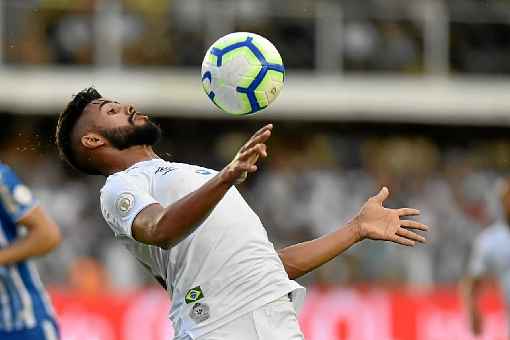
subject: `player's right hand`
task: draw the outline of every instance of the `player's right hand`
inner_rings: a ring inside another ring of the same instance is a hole
[[[264,158],[267,157],[267,147],[265,143],[270,138],[273,125],[271,124],[267,124],[253,135],[240,149],[230,164],[227,165],[221,172],[221,177],[225,182],[236,185],[243,182],[247,178],[247,174],[257,171],[257,162],[260,157]]]

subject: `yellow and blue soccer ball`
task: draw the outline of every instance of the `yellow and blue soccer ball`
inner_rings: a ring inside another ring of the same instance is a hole
[[[237,32],[226,35],[214,42],[208,50],[202,64],[202,82],[204,91],[214,104],[224,112],[235,115],[244,115],[254,113],[268,107],[277,97],[283,87],[285,71],[281,56],[275,46],[267,39],[257,34],[245,32]]]

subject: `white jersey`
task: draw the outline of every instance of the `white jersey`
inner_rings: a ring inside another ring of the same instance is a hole
[[[490,226],[480,233],[475,241],[469,265],[469,274],[475,277],[479,277],[490,274],[497,278],[504,293],[507,309],[510,309],[510,227],[503,222],[499,222]]]
[[[304,297],[304,288],[288,278],[281,261],[272,244],[267,237],[267,233],[258,217],[247,204],[235,187],[231,188],[206,219],[190,235],[168,250],[134,241],[131,231],[132,223],[139,212],[150,204],[158,203],[165,207],[199,188],[217,173],[213,170],[186,164],[169,162],[159,159],[154,159],[137,163],[126,170],[109,176],[101,192],[101,209],[105,219],[114,232],[117,239],[122,240],[133,255],[148,268],[159,281],[165,283],[168,292],[172,299],[171,318],[177,339],[189,336],[194,339],[291,292],[296,303],[301,303]]]

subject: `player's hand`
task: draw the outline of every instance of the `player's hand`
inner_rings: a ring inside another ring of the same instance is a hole
[[[411,230],[420,230],[424,231],[428,230],[428,226],[412,220],[400,219],[404,217],[419,215],[419,210],[410,208],[391,209],[383,207],[383,202],[389,195],[389,190],[384,186],[381,191],[376,195],[370,198],[362,207],[355,219],[356,224],[359,231],[359,239],[361,240],[366,238],[376,240],[382,240],[397,243],[408,246],[413,246],[418,242],[423,243],[427,239]]]
[[[267,157],[267,147],[265,143],[270,138],[273,125],[271,124],[267,124],[253,135],[240,149],[230,164],[223,169],[221,173],[222,179],[228,183],[233,184],[238,184],[243,182],[247,177],[248,173],[252,173],[258,170],[256,163],[260,157],[264,158]]]

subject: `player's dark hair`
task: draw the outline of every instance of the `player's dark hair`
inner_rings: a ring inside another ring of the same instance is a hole
[[[73,97],[63,112],[59,116],[57,125],[55,138],[57,147],[61,158],[67,162],[70,166],[82,172],[92,175],[96,175],[100,174],[96,169],[92,169],[81,164],[78,160],[74,152],[72,142],[72,131],[77,121],[78,121],[86,106],[91,102],[102,97],[100,93],[92,86],[81,91]]]

